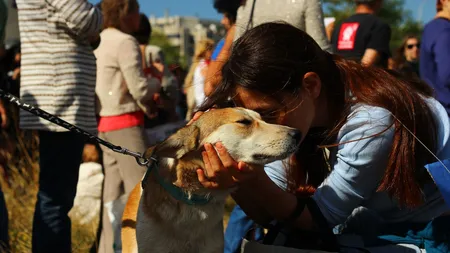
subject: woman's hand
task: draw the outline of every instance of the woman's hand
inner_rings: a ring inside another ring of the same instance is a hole
[[[9,122],[7,113],[2,101],[0,99],[0,113],[1,123],[0,127],[4,129],[5,129],[9,126],[8,125]]]
[[[205,170],[199,169],[197,171],[199,182],[206,188],[217,189],[228,189],[233,187],[240,183],[247,182],[258,177],[260,173],[265,173],[263,167],[254,167],[242,162],[236,162],[229,154],[223,145],[220,142],[215,145],[215,149],[210,143],[204,144],[205,150],[202,154],[205,166]]]
[[[187,124],[188,125],[192,124],[194,121],[198,120],[198,118],[205,112],[199,111],[195,113],[192,118]]]

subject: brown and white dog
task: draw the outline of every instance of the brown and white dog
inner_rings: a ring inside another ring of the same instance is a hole
[[[230,190],[211,190],[203,188],[198,180],[196,170],[204,167],[201,154],[204,143],[216,143],[220,141],[234,159],[251,164],[263,165],[278,160],[284,159],[295,151],[301,139],[300,132],[292,128],[267,123],[263,121],[258,113],[241,108],[226,108],[213,110],[206,112],[196,121],[178,131],[160,144],[149,149],[145,154],[157,158],[157,169],[153,169],[131,193],[124,211],[122,225],[122,249],[124,253],[147,252],[158,253],[175,252],[196,253],[223,252],[223,215],[225,200],[229,194]],[[161,177],[167,182],[180,188],[189,196],[198,196],[210,199],[208,203],[203,205],[197,205],[187,204],[174,198],[160,182]]]

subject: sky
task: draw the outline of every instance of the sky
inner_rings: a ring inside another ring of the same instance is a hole
[[[201,18],[220,20],[220,16],[213,7],[212,0],[139,0],[141,7],[141,11],[149,16],[154,15],[158,17],[163,16],[166,10],[168,11],[169,15],[192,16],[197,16]],[[406,8],[410,10],[415,19],[427,22],[433,18],[435,14],[435,0],[405,0]],[[99,0],[89,0],[94,3],[100,2]]]

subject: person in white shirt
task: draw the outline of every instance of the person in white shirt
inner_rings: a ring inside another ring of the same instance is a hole
[[[186,94],[187,100],[187,104],[188,112],[187,110],[186,120],[190,119],[195,109],[203,103],[205,99],[204,85],[206,77],[208,66],[210,62],[213,50],[214,43],[211,39],[206,39],[198,42],[196,48],[192,64],[189,72],[186,78],[184,86],[184,90]]]

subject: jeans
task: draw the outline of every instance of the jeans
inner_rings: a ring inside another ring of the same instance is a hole
[[[224,248],[224,253],[236,253],[240,252],[240,249],[243,238],[244,238],[249,230],[255,227],[256,223],[248,217],[240,207],[239,205],[236,205],[231,214],[229,220],[225,233],[224,242],[225,243]],[[255,230],[255,240],[262,240],[264,236],[264,233],[262,228],[258,226]]]
[[[240,252],[240,249],[243,238],[244,238],[249,230],[255,227],[256,223],[247,216],[240,206],[236,205],[231,214],[225,233],[224,244],[224,253],[233,253]],[[266,173],[269,177],[276,185],[282,189],[287,189],[287,184],[284,166],[282,161],[276,161],[266,165],[264,169]],[[263,229],[261,227],[257,226],[254,232],[256,238],[252,238],[258,241],[263,239],[264,235]]]
[[[39,149],[40,155],[39,163],[40,171],[39,188],[33,222],[32,241],[32,253],[44,253],[64,253],[71,252],[71,222],[68,213],[72,208],[76,192],[79,170],[84,144],[84,139],[75,133],[67,132],[55,132],[39,131],[40,143]]]

